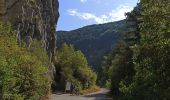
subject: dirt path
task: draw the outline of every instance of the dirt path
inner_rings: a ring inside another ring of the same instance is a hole
[[[106,98],[106,94],[110,91],[108,90],[103,88],[98,92],[97,92],[85,95],[81,96],[72,96],[69,94],[52,94],[51,98],[49,99],[52,100],[109,100],[107,99]]]

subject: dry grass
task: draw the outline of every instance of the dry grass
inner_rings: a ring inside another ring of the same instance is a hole
[[[43,97],[42,95],[41,100],[49,100],[52,93],[50,87],[47,91],[47,92]]]
[[[95,85],[96,86],[92,86],[89,88],[81,91],[80,94],[83,95],[95,92],[100,91],[100,87],[99,87]]]

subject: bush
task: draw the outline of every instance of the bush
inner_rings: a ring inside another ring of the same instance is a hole
[[[48,58],[45,51],[42,47],[38,42],[34,40],[32,43],[30,48],[27,48],[19,47],[16,41],[16,33],[13,29],[12,31],[10,24],[6,24],[0,23],[0,99],[3,100],[23,100],[27,99],[32,100],[38,100],[42,98],[49,90],[49,82],[47,78],[45,77],[47,73],[48,69],[47,67],[48,63]],[[41,58],[40,56],[41,53]]]
[[[140,1],[141,5],[141,15],[139,19],[141,23],[139,24],[140,28],[140,37],[141,35],[140,43],[137,44],[132,47],[133,53],[133,60],[135,72],[132,82],[128,84],[126,84],[127,82],[123,80],[120,84],[120,89],[122,93],[124,96],[123,100],[170,100],[170,66],[169,68],[170,62],[169,64],[170,58],[170,34],[169,36],[170,28],[170,20],[168,17],[169,13],[170,15],[169,7],[170,9],[169,0],[164,0],[163,2],[160,0],[142,0]]]
[[[84,55],[81,51],[76,51],[73,47],[72,45],[63,44],[62,47],[57,50],[56,60],[53,62],[55,62],[56,72],[56,81],[60,86],[60,87],[64,88],[64,84],[66,80],[72,81],[78,83],[80,83],[79,86],[80,87],[83,89],[89,88],[91,86],[95,85],[97,76],[96,77],[96,73],[92,71],[92,69],[90,68]]]

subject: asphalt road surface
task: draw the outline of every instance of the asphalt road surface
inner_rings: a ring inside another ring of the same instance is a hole
[[[107,99],[106,96],[109,91],[109,90],[103,88],[98,92],[97,92],[85,95],[79,96],[73,96],[69,94],[62,94],[58,93],[56,94],[52,94],[51,98],[49,99],[52,100],[109,100],[111,99]]]

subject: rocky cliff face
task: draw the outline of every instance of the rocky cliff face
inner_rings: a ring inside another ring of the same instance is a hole
[[[58,20],[59,15],[58,13],[58,9],[59,5],[58,4],[58,0],[0,0],[0,19],[1,21],[10,22],[18,32],[17,37],[19,43],[23,42],[22,41],[26,42],[26,43],[28,47],[32,38],[35,38],[42,42],[47,51],[49,56],[49,60],[51,61],[50,72],[51,76],[54,70],[52,66],[52,61],[55,50],[56,43],[55,42],[56,39],[55,38],[56,24]]]

